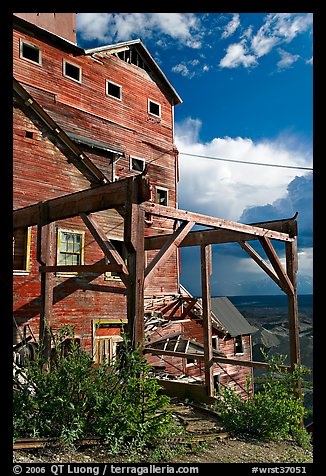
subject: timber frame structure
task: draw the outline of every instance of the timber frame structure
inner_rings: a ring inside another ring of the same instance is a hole
[[[241,247],[266,273],[288,297],[289,338],[290,342],[290,366],[286,367],[292,371],[295,365],[300,365],[300,352],[296,282],[297,262],[297,228],[296,215],[288,219],[250,224],[244,224],[156,204],[150,201],[150,189],[145,170],[142,174],[80,191],[14,210],[13,215],[13,227],[17,229],[37,225],[37,258],[41,275],[40,339],[44,342],[46,354],[49,358],[50,347],[49,323],[51,319],[53,296],[53,274],[60,271],[71,271],[72,266],[55,266],[55,246],[54,221],[80,216],[108,260],[109,264],[98,262],[92,265],[73,266],[73,271],[101,274],[107,271],[116,271],[126,287],[127,297],[127,328],[133,346],[143,349],[144,337],[144,301],[147,283],[154,277],[160,265],[166,262],[176,248],[191,246],[200,246],[204,343],[205,387],[208,397],[213,397],[214,392],[212,369],[213,361],[251,367],[263,367],[268,365],[261,362],[245,361],[213,356],[210,295],[210,277],[212,269],[211,248],[213,244],[237,242]],[[106,209],[116,209],[124,218],[124,241],[127,251],[127,265],[102,230],[93,214]],[[175,221],[174,233],[144,237],[145,214],[168,218]],[[286,268],[285,270],[270,240],[285,242]],[[259,241],[268,258],[269,264],[248,244],[252,240]],[[159,350],[147,347],[145,352],[171,355],[190,358],[190,354]],[[145,254],[146,250],[157,250],[156,255],[145,268]],[[196,224],[209,228],[199,231],[190,231]]]

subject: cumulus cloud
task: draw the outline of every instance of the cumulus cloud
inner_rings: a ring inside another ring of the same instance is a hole
[[[77,26],[80,37],[85,40],[98,40],[102,42],[116,42],[129,40],[136,37],[156,37],[160,40],[160,35],[166,35],[182,44],[192,48],[201,48],[200,25],[200,19],[193,13],[78,13],[77,18]]]
[[[277,168],[214,160],[183,155],[182,152],[195,155],[210,157],[225,158],[239,161],[262,162],[278,165],[301,166],[309,166],[311,162],[310,154],[299,147],[295,149],[294,145],[288,146],[285,140],[255,142],[249,138],[235,137],[215,138],[209,142],[203,144],[199,139],[201,120],[189,118],[181,123],[177,123],[175,129],[175,142],[180,152],[180,167],[179,200],[180,207],[206,214],[230,220],[239,220],[245,209],[252,207],[267,207],[264,212],[268,212],[268,205],[275,206],[275,201],[288,196],[288,184],[297,177],[303,177],[308,173],[302,170]],[[253,219],[246,222],[260,220]],[[263,220],[267,219],[265,214]]]
[[[223,68],[236,68],[242,65],[246,68],[255,65],[257,61],[254,55],[248,54],[248,50],[246,44],[243,39],[240,43],[236,43],[229,45],[227,49],[226,54],[220,61],[219,66]]]
[[[240,16],[238,13],[234,13],[232,18],[230,22],[226,25],[223,32],[221,36],[221,38],[227,38],[233,34],[237,29],[240,25]]]

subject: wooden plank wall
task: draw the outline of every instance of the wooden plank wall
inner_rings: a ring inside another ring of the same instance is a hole
[[[15,30],[13,44],[14,76],[65,131],[107,144],[124,152],[125,156],[117,162],[116,175],[120,178],[136,174],[129,168],[130,156],[144,158],[148,166],[148,177],[153,188],[153,198],[156,185],[169,189],[169,206],[176,206],[177,159],[173,139],[172,108],[167,98],[145,71],[110,55],[76,56]],[[66,158],[52,142],[40,123],[28,117],[16,106],[14,112],[14,209],[88,188],[89,182]],[[92,319],[126,317],[126,298],[124,285],[116,280],[106,280],[103,276],[81,275],[72,277],[54,276],[53,325],[58,327],[63,323],[75,323],[77,335],[83,338],[85,347],[91,349]],[[19,324],[29,323],[34,333],[38,334],[40,295],[40,278],[36,256],[36,227],[33,227],[31,241],[31,262],[28,275],[14,275],[14,295],[15,315]],[[177,292],[177,262],[175,252],[146,291],[151,294]],[[55,223],[57,227],[76,229],[85,231],[85,264],[91,264],[103,258],[103,254],[79,217]],[[97,220],[109,237],[117,239],[123,237],[123,219],[116,211],[96,213]],[[19,58],[19,42],[20,38],[42,48],[42,66]],[[111,181],[112,178],[112,154],[91,150],[86,147],[85,152]],[[82,85],[62,75],[62,64],[63,58],[82,68]],[[145,227],[145,236],[173,230],[173,220],[155,219],[153,225]],[[122,101],[105,95],[105,82],[106,78],[122,86]],[[160,119],[150,116],[147,111],[147,98],[161,104],[162,115]],[[155,250],[147,253],[147,263],[156,255]],[[33,133],[31,137],[26,137],[26,131]]]

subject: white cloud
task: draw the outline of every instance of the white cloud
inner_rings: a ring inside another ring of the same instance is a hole
[[[164,35],[168,36],[191,48],[199,48],[201,45],[200,32],[200,19],[193,13],[89,13],[78,13],[77,18],[77,25],[78,31],[82,38],[86,40],[97,40],[109,42],[116,42],[129,40],[138,36],[143,38]]]
[[[296,36],[305,32],[311,28],[313,19],[312,14],[308,13],[300,14],[279,13],[275,14],[268,14],[265,19],[264,23],[254,35],[253,30],[251,26],[240,35],[241,41],[228,46],[226,54],[219,63],[220,67],[235,68],[242,66],[247,67],[258,64],[258,59],[270,53],[275,47],[285,43],[290,43]],[[282,69],[288,67],[298,59],[298,55],[284,55],[278,65]],[[249,45],[245,42],[251,40]]]
[[[249,54],[244,40],[239,43],[235,43],[228,46],[226,54],[220,61],[219,66],[223,68],[236,68],[242,65],[247,68],[256,64],[257,63],[256,59],[254,55]]]
[[[185,64],[181,63],[176,65],[172,68],[172,71],[176,73],[180,73],[182,76],[187,77],[192,77],[193,75],[193,73],[190,73],[189,69],[188,68]]]
[[[313,65],[313,55],[312,57],[306,60],[306,64],[310,64]]]
[[[304,175],[305,171],[294,169],[284,169],[213,160],[182,155],[181,152],[211,157],[217,157],[238,160],[269,163],[277,165],[309,166],[311,157],[300,148],[289,147],[284,140],[254,142],[250,138],[235,137],[214,138],[211,142],[201,143],[199,137],[201,122],[197,119],[189,118],[182,123],[176,124],[175,133],[175,142],[180,152],[180,170],[179,197],[180,207],[200,213],[231,220],[238,220],[245,208],[256,207],[272,203],[286,195],[288,184],[297,176]]]
[[[280,48],[278,48],[278,53],[280,54],[281,58],[278,62],[277,65],[279,69],[285,69],[290,67],[301,57],[298,55],[294,55]]]
[[[223,32],[221,36],[221,38],[227,38],[233,34],[237,29],[240,25],[240,17],[238,13],[234,13],[232,18],[230,22],[226,25]]]

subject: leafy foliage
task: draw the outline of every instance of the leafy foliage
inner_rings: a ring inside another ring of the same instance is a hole
[[[258,387],[253,395],[248,395],[247,399],[241,398],[233,388],[228,387],[222,388],[215,406],[220,415],[223,423],[232,434],[246,434],[258,437],[277,440],[291,438],[295,439],[298,444],[302,443],[306,446],[309,439],[308,434],[301,426],[301,422],[306,413],[303,403],[303,397],[297,393],[298,383],[302,383],[304,375],[310,371],[306,368],[296,366],[293,371],[289,372],[281,367],[285,359],[282,355],[277,358],[273,355],[270,360],[265,353],[264,355],[269,364],[269,369],[266,377],[260,380]]]
[[[120,451],[123,446],[142,448],[153,445],[167,437],[173,423],[171,413],[165,409],[170,401],[169,397],[159,394],[160,387],[156,379],[150,375],[151,369],[137,350],[131,350],[127,337],[125,336],[116,359],[111,363],[102,363],[98,367],[94,366],[91,356],[74,341],[74,329],[70,326],[64,326],[54,339],[54,352],[55,358],[51,360],[49,371],[44,370],[42,352],[22,370],[26,378],[19,390],[14,392],[14,437],[57,437],[67,444],[71,444],[78,439],[89,436],[96,436],[111,443],[111,451]],[[62,343],[69,335],[71,338],[68,353],[62,352]]]

